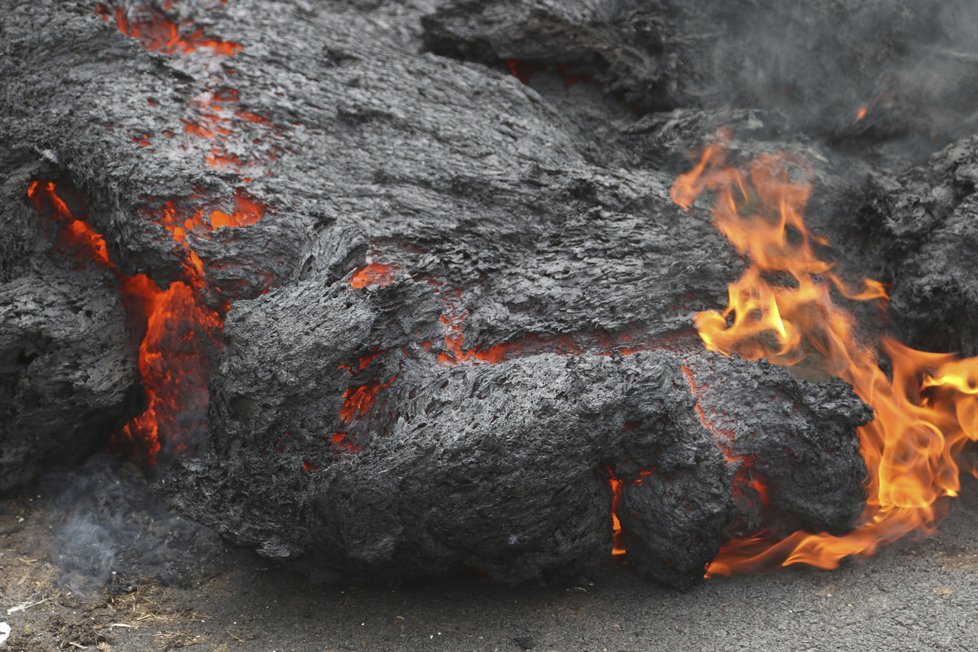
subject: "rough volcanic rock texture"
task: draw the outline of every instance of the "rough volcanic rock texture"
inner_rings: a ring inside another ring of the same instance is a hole
[[[53,255],[51,232],[41,228],[36,215],[26,202],[27,183],[45,166],[35,164],[37,155],[5,149],[0,154],[2,180],[0,206],[0,491],[28,481],[45,466],[75,462],[108,439],[109,433],[131,414],[137,401],[134,352],[125,325],[125,314],[110,277],[69,256]]]
[[[866,248],[879,248],[882,262],[880,272],[893,281],[892,299],[896,325],[906,339],[933,350],[959,351],[965,355],[978,355],[978,273],[974,264],[978,245],[978,139],[971,137],[954,143],[932,157],[928,163],[900,175],[877,175],[871,180],[869,198],[862,209],[861,224],[871,236],[866,243]]]
[[[683,155],[723,123],[733,123],[735,135],[785,141],[786,119],[774,112],[715,108],[638,116],[628,104],[638,97],[647,110],[679,103],[658,60],[615,49],[614,35],[623,30],[636,48],[653,29],[678,30],[674,8],[630,5],[625,23],[615,17],[619,2],[544,7],[566,24],[547,62],[602,64],[585,79],[539,91],[502,70],[421,51],[421,30],[385,3],[361,10],[346,3],[201,2],[163,4],[42,2],[11,7],[7,21],[23,26],[2,41],[4,79],[30,69],[33,80],[4,90],[0,133],[11,142],[30,143],[89,198],[88,221],[103,234],[120,278],[145,272],[159,287],[192,287],[197,307],[226,321],[216,331],[206,439],[162,474],[162,488],[181,510],[269,556],[360,579],[408,577],[471,567],[507,581],[591,567],[609,558],[614,480],[624,541],[636,570],[678,586],[697,580],[724,540],[762,528],[845,531],[862,510],[864,470],[853,431],[871,415],[842,382],[802,382],[781,369],[706,354],[689,326],[696,311],[722,306],[742,264],[701,209],[684,215],[667,194]],[[492,12],[468,4],[451,6],[423,23],[428,44],[466,6],[477,26]],[[866,164],[819,167],[825,186],[849,188]],[[147,24],[176,25],[186,45],[172,48],[148,37]],[[495,3],[530,13],[542,4]],[[819,145],[780,143],[818,154]]]
[[[365,417],[345,426],[347,440],[330,447],[321,432],[330,426],[329,388],[339,397],[344,371],[329,379],[331,341],[344,334],[326,326],[309,333],[320,355],[302,345],[296,350],[307,364],[279,368],[280,379],[259,383],[263,396],[238,382],[219,381],[213,403],[227,429],[215,433],[218,460],[204,469],[189,461],[171,480],[171,490],[185,510],[276,557],[312,556],[319,566],[348,577],[407,577],[471,567],[509,581],[529,579],[549,570],[585,569],[607,556],[611,544],[609,471],[623,482],[620,511],[631,561],[638,570],[667,583],[684,584],[696,578],[728,536],[761,525],[790,528],[799,524],[841,531],[852,525],[861,508],[864,469],[856,453],[852,429],[870,415],[841,382],[817,387],[793,379],[783,370],[732,362],[712,354],[659,352],[622,356],[536,354],[503,362],[443,366],[399,354],[378,376],[397,375]],[[294,331],[292,325],[275,326],[252,314],[248,326],[232,321],[228,330],[241,345],[227,349],[225,363],[250,366],[255,375],[279,349],[271,343]],[[764,477],[775,510],[766,509],[745,480]],[[317,405],[299,401],[286,411],[278,406],[310,387],[321,397]],[[693,390],[685,373],[700,374],[714,386]],[[213,513],[215,503],[236,506],[230,514]],[[239,369],[220,378],[254,378]],[[237,487],[244,476],[251,481],[244,496]],[[698,419],[697,400],[711,417]],[[356,441],[356,454],[342,447]]]
[[[958,82],[971,72],[978,14],[971,3],[904,0],[781,2],[777,0],[733,0],[722,2],[595,0],[458,0],[446,3],[424,18],[425,47],[433,52],[502,68],[507,66],[549,98],[548,76],[562,77],[564,86],[592,79],[637,112],[685,107],[733,106],[779,110],[790,117],[796,129],[874,147],[895,140],[900,155],[928,151],[928,143],[973,131],[973,90]],[[860,107],[867,109],[865,119],[854,120]]]

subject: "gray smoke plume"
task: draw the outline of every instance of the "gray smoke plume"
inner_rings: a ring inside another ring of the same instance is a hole
[[[211,530],[167,511],[139,470],[107,456],[101,455],[92,458],[80,469],[49,473],[41,484],[52,498],[51,527],[54,533],[51,554],[61,570],[60,584],[77,595],[91,595],[104,587],[116,592],[132,590],[140,581],[153,580],[169,585],[185,585],[210,572],[224,548],[220,538]]]
[[[734,0],[727,2],[673,2],[675,11],[684,17],[686,36],[681,46],[691,64],[689,99],[707,106],[728,105],[779,110],[789,117],[798,129],[821,137],[863,145],[883,142],[882,152],[918,159],[950,141],[973,132],[978,125],[975,107],[978,95],[978,3],[962,0],[812,0],[805,2],[783,2],[779,0]]]
[[[501,66],[517,61],[524,78],[534,74],[533,87],[546,72],[559,68],[593,80],[637,113],[689,108],[710,110],[751,109],[778,112],[790,121],[788,133],[854,147],[898,164],[926,155],[978,128],[978,3],[967,0],[810,0],[801,3],[777,0],[556,0],[456,0],[424,19],[426,48],[436,53]]]

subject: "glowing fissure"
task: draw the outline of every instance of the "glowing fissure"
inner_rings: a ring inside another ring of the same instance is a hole
[[[612,498],[610,508],[612,540],[612,548],[611,553],[612,557],[625,558],[628,552],[625,542],[625,537],[619,514],[622,506],[623,489],[627,480],[616,477],[613,467],[608,467],[608,480]],[[637,487],[642,485],[647,477],[654,475],[656,471],[649,469],[640,469],[637,477],[630,481],[631,485]],[[633,515],[633,518],[638,518],[638,515]],[[626,423],[626,429],[630,428]]]
[[[239,44],[205,36],[203,29],[193,29],[192,24],[187,21],[177,24],[162,12],[153,7],[140,8],[135,14],[135,18],[131,19],[122,7],[112,7],[104,3],[97,3],[96,14],[106,21],[113,21],[120,32],[139,41],[144,49],[169,55],[178,54],[188,55],[201,49],[218,56],[232,56],[242,49]]]
[[[556,65],[546,67],[546,70],[554,72],[562,77],[565,89],[569,89],[578,84],[589,83],[593,81],[592,77],[587,74],[579,74],[572,71],[570,67],[565,64],[554,64]],[[529,85],[531,78],[538,70],[531,64],[521,60],[509,58],[503,61],[510,75],[517,78],[525,85]]]
[[[234,196],[233,205],[228,212],[218,208],[210,210],[202,208],[195,209],[189,217],[185,216],[187,212],[179,209],[176,202],[172,200],[166,200],[157,214],[150,215],[151,219],[165,228],[177,244],[193,259],[192,249],[187,239],[188,234],[195,234],[207,237],[215,230],[221,228],[234,228],[255,224],[263,218],[265,209],[262,204],[243,191],[237,190]],[[195,196],[191,198],[200,201],[199,197]]]
[[[351,441],[350,438],[349,433],[343,432],[334,432],[331,437],[331,444],[336,448],[349,453],[357,453],[361,451],[360,446]]]
[[[444,331],[444,350],[437,357],[438,364],[446,366],[467,363],[480,363],[497,364],[515,358],[547,352],[573,356],[580,356],[586,354],[608,356],[616,355],[627,356],[646,351],[666,349],[684,340],[685,333],[679,332],[652,337],[631,332],[588,334],[567,334],[552,336],[527,335],[513,341],[498,343],[482,348],[465,348],[464,343],[463,326],[468,314],[455,306],[451,299],[445,301],[445,310],[439,319]],[[612,557],[625,557],[627,553],[619,512],[624,481],[616,477],[613,468],[608,467],[608,481],[612,497],[610,509],[612,540]],[[642,484],[646,476],[653,474],[651,470],[643,469],[632,483],[637,486]]]
[[[613,469],[609,467],[608,471],[609,479],[609,483],[612,495],[611,510],[612,544],[612,557],[621,557],[627,555],[627,550],[623,540],[623,535],[621,523],[618,514],[622,493],[622,481],[615,476]]]
[[[364,418],[374,405],[381,390],[388,388],[398,379],[396,374],[383,382],[358,380],[374,361],[387,353],[379,348],[359,357],[355,364],[340,364],[338,368],[347,372],[354,383],[347,387],[342,395],[343,401],[338,414],[345,427],[356,419]],[[330,436],[330,442],[334,449],[340,452],[355,453],[360,452],[361,446],[355,442],[355,436],[352,432],[336,431]]]
[[[884,335],[879,346],[893,367],[891,376],[881,370],[878,352],[859,339],[857,319],[837,301],[837,297],[859,302],[878,301],[883,308],[888,297],[884,285],[866,278],[858,289],[851,289],[833,270],[833,265],[818,254],[828,240],[809,232],[802,217],[811,191],[803,163],[787,154],[761,154],[743,170],[727,165],[723,144],[709,146],[691,171],[679,177],[672,188],[672,199],[687,211],[704,191],[716,194],[712,212],[714,225],[749,263],[741,278],[730,285],[728,306],[723,310],[698,313],[694,325],[707,349],[728,355],[804,368],[807,373],[838,376],[851,384],[859,397],[874,409],[874,420],[858,430],[860,450],[868,469],[866,508],[856,529],[845,535],[798,532],[777,541],[763,532],[728,543],[708,569],[708,575],[723,575],[776,563],[835,568],[846,556],[871,554],[880,546],[916,530],[928,531],[934,524],[937,499],[958,494],[959,470],[956,454],[969,442],[978,441],[978,360],[913,350]],[[766,501],[766,489],[758,492]]]
[[[388,387],[396,380],[397,376],[395,375],[383,383],[373,383],[349,388],[343,393],[344,402],[340,410],[340,417],[343,422],[348,423],[356,417],[364,417],[373,405],[379,391]]]
[[[207,141],[203,161],[209,167],[241,175],[241,181],[248,184],[253,177],[268,173],[264,168],[266,162],[275,161],[282,151],[281,147],[265,138],[255,141],[244,143],[237,141],[238,127],[245,123],[250,123],[269,135],[274,135],[274,125],[267,118],[241,108],[239,90],[228,87],[219,80],[213,82],[203,91],[188,102],[189,116],[180,120],[185,134]],[[249,158],[242,158],[247,151]]]
[[[350,286],[356,289],[360,289],[373,286],[384,287],[391,285],[396,280],[396,270],[391,266],[377,262],[371,262],[354,273],[350,278]]]
[[[203,305],[190,285],[177,281],[162,289],[145,274],[125,275],[110,257],[104,238],[85,221],[74,216],[56,182],[35,180],[27,188],[27,199],[40,214],[51,217],[59,226],[59,244],[77,253],[81,261],[90,261],[112,272],[119,286],[121,297],[129,313],[138,317],[139,322],[133,329],[144,334],[138,352],[138,367],[146,395],[147,408],[114,435],[115,443],[130,449],[133,456],[149,464],[154,464],[165,440],[170,453],[179,453],[187,447],[196,431],[204,427],[199,420],[206,411],[208,367],[203,351],[207,347],[215,345],[223,323],[220,316]]]
[[[725,462],[735,469],[732,491],[735,502],[756,502],[765,507],[768,501],[768,491],[765,483],[755,470],[755,458],[751,455],[738,455],[733,451],[734,433],[719,427],[711,416],[702,406],[699,398],[700,394],[706,387],[697,383],[693,372],[685,363],[681,369],[694,400],[694,409],[700,422],[712,435],[723,455]]]
[[[117,446],[129,448],[132,456],[152,465],[160,453],[179,454],[195,443],[205,430],[211,358],[219,347],[224,315],[206,305],[201,293],[206,289],[219,291],[208,283],[203,262],[192,247],[189,234],[208,238],[215,229],[245,226],[258,222],[264,216],[264,206],[242,190],[236,190],[231,207],[188,210],[175,200],[166,201],[146,216],[168,232],[183,260],[184,279],[171,282],[165,290],[145,274],[125,275],[111,258],[103,236],[86,223],[84,214],[77,219],[62,194],[72,194],[70,189],[54,181],[34,180],[28,187],[27,198],[40,214],[52,217],[59,224],[59,243],[79,253],[80,257],[109,270],[115,277],[128,314],[136,321],[129,326],[139,339],[138,366],[148,406],[112,437]],[[181,56],[197,52],[216,57],[230,57],[241,51],[241,45],[206,36],[187,21],[176,23],[157,8],[142,8],[129,13],[119,7],[99,2],[95,13],[107,22],[112,21],[120,32],[137,40],[146,50]],[[206,92],[191,103],[205,125],[185,121],[186,132],[213,140],[231,135],[232,118],[268,125],[263,117],[236,108],[237,90],[225,89],[219,92]],[[141,134],[133,140],[141,147],[153,146],[150,134]],[[225,313],[230,306],[226,301],[222,307]],[[157,103],[149,98],[150,107]]]
[[[606,356],[617,355],[628,356],[639,352],[670,348],[685,340],[688,333],[681,331],[652,337],[635,332],[601,333],[585,337],[582,333],[551,336],[527,335],[516,340],[483,347],[465,348],[463,326],[468,314],[456,305],[462,294],[460,290],[448,291],[440,281],[428,279],[436,294],[441,295],[445,308],[439,320],[444,333],[443,349],[436,357],[438,364],[445,366],[482,363],[497,364],[514,358],[546,352],[577,356],[587,353]],[[348,387],[344,393],[340,416],[343,423],[350,423],[356,418],[363,417],[372,407],[380,390],[388,387],[397,379],[396,375],[382,383],[372,382],[367,384]],[[351,288],[384,287],[396,282],[397,270],[391,266],[377,262],[371,262],[352,273],[349,282]],[[608,467],[608,480],[612,496],[610,511],[613,544],[612,555],[619,558],[627,554],[618,513],[623,481],[615,477],[613,468]],[[348,432],[333,432],[332,447],[342,451],[356,453],[361,450]],[[353,378],[385,352],[376,351],[360,358],[357,365],[341,364],[340,368],[346,370]],[[639,486],[653,471],[643,468],[632,484]],[[433,349],[432,342],[422,342],[422,349],[429,352]]]
[[[145,446],[147,462],[154,463],[164,443],[169,454],[182,454],[201,437],[206,429],[205,417],[208,399],[208,382],[211,370],[206,349],[219,347],[218,339],[223,327],[223,317],[202,304],[194,288],[182,282],[174,282],[165,290],[160,290],[152,280],[140,275],[122,278],[121,290],[124,300],[130,304],[139,303],[144,310],[146,333],[139,347],[139,370],[148,403],[147,409],[124,426],[117,443],[125,442],[137,454]]]
[[[436,356],[439,364],[449,366],[461,363],[473,363],[480,362],[496,364],[512,359],[546,352],[572,356],[588,354],[609,357],[613,355],[629,356],[640,352],[667,349],[683,339],[685,332],[677,332],[654,336],[641,335],[636,332],[601,333],[586,333],[582,332],[548,336],[532,334],[525,335],[517,339],[481,347],[465,348],[463,328],[467,314],[449,306],[439,319],[444,332],[443,344],[444,350]]]
[[[240,175],[241,183],[250,183],[254,177],[269,173],[263,168],[266,162],[274,161],[282,153],[282,147],[266,138],[236,142],[241,123],[251,123],[271,135],[275,125],[265,117],[241,107],[238,89],[227,87],[224,75],[213,75],[206,79],[204,89],[188,102],[188,116],[181,119],[184,134],[207,141],[202,161],[209,167]],[[111,2],[96,4],[96,14],[106,22],[114,24],[119,32],[136,40],[146,50],[172,56],[182,57],[199,53],[196,61],[217,62],[234,56],[244,50],[240,44],[208,37],[188,19],[177,22],[168,15],[173,6],[168,2],[165,11],[149,6],[137,7],[128,11]],[[138,134],[132,139],[145,148],[153,145],[152,134]],[[185,149],[200,147],[186,140],[181,147]],[[172,139],[177,134],[167,129],[163,134]],[[243,152],[247,152],[255,158],[245,160]],[[149,106],[157,106],[156,101],[149,97]]]

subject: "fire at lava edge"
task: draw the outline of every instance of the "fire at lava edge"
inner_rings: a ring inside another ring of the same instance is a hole
[[[854,314],[845,308],[845,302],[877,302],[884,311],[889,297],[883,284],[864,278],[857,290],[847,285],[822,253],[831,243],[808,230],[803,217],[812,188],[803,161],[787,153],[765,153],[740,166],[728,163],[727,134],[721,131],[715,143],[707,147],[694,167],[676,180],[670,192],[674,202],[688,212],[703,193],[713,194],[712,221],[749,265],[743,275],[729,286],[729,303],[722,311],[703,311],[695,317],[695,326],[706,348],[726,355],[758,360],[846,380],[874,412],[874,420],[858,429],[861,454],[867,467],[866,507],[855,530],[843,535],[799,531],[780,539],[763,532],[728,542],[707,570],[707,577],[752,571],[774,565],[804,564],[831,570],[848,556],[873,554],[877,548],[915,531],[930,532],[935,525],[941,498],[954,498],[960,489],[961,449],[978,438],[978,359],[912,349],[884,334],[875,348],[866,344]],[[888,374],[880,366],[884,359],[893,370]]]

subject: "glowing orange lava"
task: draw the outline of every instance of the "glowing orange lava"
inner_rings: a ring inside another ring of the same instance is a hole
[[[372,262],[355,272],[351,277],[349,282],[351,286],[356,289],[361,289],[365,287],[372,286],[384,287],[392,284],[395,280],[395,269],[387,265],[376,262]]]
[[[714,192],[713,221],[749,264],[744,274],[729,287],[729,302],[726,310],[699,313],[694,320],[700,336],[708,350],[783,365],[804,367],[807,372],[844,378],[874,411],[874,420],[858,430],[861,453],[868,469],[866,508],[856,529],[845,535],[799,532],[777,541],[763,533],[728,543],[708,569],[708,575],[723,575],[777,563],[835,568],[845,556],[871,554],[880,546],[916,530],[928,531],[935,522],[935,501],[944,496],[958,495],[960,470],[955,456],[969,442],[978,441],[978,360],[913,350],[885,336],[879,346],[892,365],[892,375],[881,370],[878,351],[859,338],[856,318],[841,305],[843,299],[886,303],[886,289],[876,281],[866,280],[855,290],[844,283],[821,253],[829,242],[809,232],[802,217],[811,191],[804,163],[786,154],[761,154],[743,170],[727,165],[723,144],[710,145],[691,171],[679,177],[672,188],[673,201],[687,210],[703,191]]]
[[[238,191],[235,196],[235,206],[233,212],[229,214],[219,210],[212,211],[209,216],[211,229],[224,228],[235,228],[254,224],[261,220],[264,214],[264,206],[259,202],[253,199],[242,191]]]
[[[147,462],[154,463],[163,443],[167,444],[169,454],[178,454],[185,451],[194,435],[206,427],[204,421],[209,397],[207,385],[211,373],[204,347],[217,345],[215,341],[223,326],[223,320],[217,313],[201,305],[193,288],[183,282],[174,282],[164,291],[145,275],[122,278],[121,291],[127,305],[141,306],[147,330],[139,347],[138,366],[147,400],[147,409],[125,425],[117,442],[125,441],[135,453],[145,452]]]
[[[340,432],[334,432],[331,437],[331,443],[334,447],[342,449],[350,453],[359,453],[362,448],[349,440],[349,436],[348,433]]]
[[[61,234],[69,248],[77,250],[84,257],[90,258],[102,266],[115,270],[115,266],[110,259],[104,238],[83,221],[74,218],[66,203],[58,194],[55,183],[51,181],[43,182],[36,180],[29,184],[26,197],[38,212],[50,214],[64,227]]]
[[[629,356],[641,352],[667,348],[685,337],[685,333],[679,332],[651,336],[628,331],[609,333],[604,331],[567,333],[558,335],[540,335],[531,333],[512,340],[481,347],[465,348],[463,326],[468,315],[449,305],[446,311],[439,317],[444,333],[444,351],[438,354],[437,359],[440,364],[448,366],[460,363],[482,362],[496,364],[515,358],[547,352],[571,356],[579,356],[587,352],[594,355],[610,356],[615,355]],[[426,341],[426,350],[430,350],[431,344]]]
[[[613,539],[612,556],[623,556],[627,554],[627,550],[622,540],[622,527],[617,512],[619,503],[621,496],[621,485],[622,481],[616,478],[609,467],[609,482],[612,493],[611,515],[612,523],[612,533]]]
[[[241,227],[256,223],[264,216],[265,206],[239,189],[233,197],[233,207],[187,209],[181,200],[167,200],[146,215],[170,234],[183,259],[185,280],[172,282],[167,288],[161,288],[146,275],[124,276],[109,259],[101,236],[97,234],[95,259],[110,267],[117,276],[122,296],[129,310],[143,321],[133,329],[143,335],[139,349],[139,367],[149,407],[124,427],[117,440],[129,443],[136,454],[153,463],[164,441],[170,453],[180,453],[187,445],[189,436],[204,425],[202,415],[206,414],[209,350],[218,347],[224,316],[206,306],[202,298],[204,290],[222,290],[207,283],[204,263],[193,248],[190,234],[207,238],[216,229]],[[177,23],[169,16],[174,3],[167,0],[162,10],[151,6],[140,6],[127,10],[111,2],[97,3],[95,12],[103,21],[114,23],[118,31],[138,41],[148,51],[181,56],[197,52],[212,57],[230,57],[243,50],[240,44],[207,36],[188,19]],[[188,104],[194,117],[181,120],[185,133],[215,142],[204,158],[211,167],[240,169],[244,163],[225,146],[236,120],[272,126],[265,117],[238,108],[238,90],[220,85],[197,94]],[[92,240],[87,223],[69,224],[68,232],[79,238]],[[150,146],[149,134],[135,138],[140,145]],[[225,313],[231,306],[226,298],[221,305]],[[33,184],[28,196],[38,193]],[[148,98],[149,106],[156,106],[156,100]],[[172,138],[172,130],[163,133]]]
[[[209,211],[199,207],[188,217],[179,209],[176,202],[170,199],[164,202],[159,211],[150,217],[168,231],[176,243],[187,251],[193,267],[197,267],[197,260],[187,240],[188,234],[208,235],[213,231],[220,228],[234,228],[255,224],[263,218],[265,209],[263,205],[239,189],[234,196],[234,205],[231,214],[219,209]]]
[[[201,29],[190,31],[187,24],[178,24],[170,20],[165,14],[154,8],[146,7],[135,13],[137,17],[131,21],[123,7],[111,7],[103,2],[96,5],[96,14],[106,21],[114,20],[118,31],[139,41],[144,49],[165,54],[189,54],[201,49],[206,50],[215,55],[232,56],[242,49],[238,43],[206,37]]]
[[[225,152],[222,148],[215,146],[205,155],[205,162],[210,166],[214,168],[232,167],[240,169],[244,164],[238,156]]]
[[[210,211],[206,219],[203,208],[186,217],[173,201],[166,201],[159,213],[150,216],[169,232],[174,241],[185,253],[187,282],[173,282],[164,291],[145,275],[121,278],[121,292],[128,304],[140,306],[146,321],[146,331],[139,349],[139,368],[148,401],[147,410],[124,427],[122,434],[126,442],[148,442],[148,461],[153,464],[162,439],[168,444],[168,452],[178,454],[184,451],[192,434],[205,426],[202,416],[206,413],[210,372],[207,349],[217,348],[224,318],[217,312],[205,306],[198,293],[208,287],[203,263],[187,239],[187,233],[198,232],[208,233],[217,228],[231,228],[253,224],[263,217],[262,205],[240,191],[235,194],[234,211],[230,214],[218,210]]]
[[[373,405],[380,390],[388,387],[397,379],[396,375],[383,383],[372,383],[353,388],[349,388],[343,393],[344,402],[340,410],[340,417],[344,422],[348,423],[356,417],[363,417]]]
[[[146,410],[126,424],[114,438],[116,444],[128,447],[133,456],[150,464],[154,464],[165,440],[169,453],[178,454],[184,450],[197,431],[203,428],[208,396],[209,363],[204,349],[214,347],[224,322],[219,314],[202,305],[195,288],[183,282],[174,282],[163,290],[145,274],[125,275],[110,257],[104,238],[82,219],[76,219],[63,195],[73,194],[52,181],[35,180],[28,185],[27,199],[40,214],[53,218],[60,227],[60,242],[77,253],[81,259],[90,261],[108,270],[116,277],[124,304],[139,321],[131,327],[142,335],[138,353],[138,366],[147,401]],[[163,213],[164,219],[179,222],[172,204],[168,202]],[[197,268],[192,269],[192,283],[204,280],[201,262],[198,279]]]
[[[529,84],[530,78],[534,73],[534,69],[528,64],[520,60],[514,59],[506,59],[504,62],[510,74],[520,80],[524,85]]]
[[[451,365],[459,363],[476,361],[497,364],[514,357],[534,352],[544,351],[557,352],[570,355],[581,355],[583,351],[570,335],[555,336],[547,338],[531,334],[512,341],[495,344],[482,348],[464,348],[463,323],[467,315],[463,314],[455,318],[444,314],[439,319],[445,332],[444,345],[447,350],[438,355],[438,362],[443,365]]]

